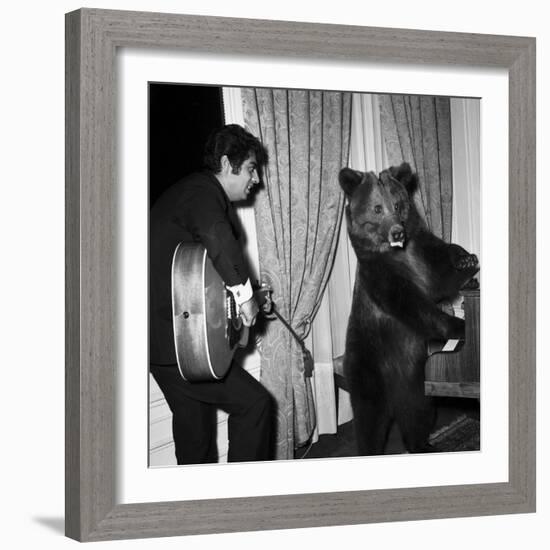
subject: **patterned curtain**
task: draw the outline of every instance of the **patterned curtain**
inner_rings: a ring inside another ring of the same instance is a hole
[[[282,316],[286,318],[300,337],[305,337],[321,302],[334,258],[343,208],[343,198],[337,183],[338,172],[348,161],[351,107],[351,95],[344,93],[242,88],[245,124],[252,133],[260,138],[269,151],[270,159],[264,178],[264,186],[257,196],[255,207],[261,278],[273,288],[273,300]],[[306,376],[301,349],[286,328],[278,321],[268,322],[261,344],[262,363],[261,382],[273,393],[278,406],[276,459],[294,459],[294,449],[308,442],[315,427],[315,412],[310,378]]]
[[[423,96],[379,95],[382,128],[385,139],[388,158],[390,165],[396,165],[406,160],[419,175],[420,182],[419,191],[414,198],[419,211],[434,234],[449,242],[451,237],[452,215],[452,153],[450,107],[450,99],[445,97]]]

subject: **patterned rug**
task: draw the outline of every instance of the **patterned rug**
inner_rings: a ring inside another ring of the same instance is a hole
[[[480,450],[480,425],[479,421],[466,415],[462,415],[455,420],[450,424],[441,428],[430,436],[430,444],[435,448],[436,452],[476,451]]]

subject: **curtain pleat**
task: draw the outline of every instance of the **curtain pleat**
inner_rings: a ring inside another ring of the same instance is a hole
[[[420,185],[419,190],[414,199],[420,213],[433,233],[449,242],[451,237],[452,217],[452,154],[450,108],[450,99],[445,97],[423,96],[379,95],[382,128],[385,140],[389,164],[396,165],[404,161],[408,161],[415,172],[419,173]]]

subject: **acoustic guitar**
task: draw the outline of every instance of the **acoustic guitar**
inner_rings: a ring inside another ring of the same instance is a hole
[[[180,242],[173,255],[171,276],[173,324],[177,362],[181,376],[187,381],[195,382],[221,380],[227,372],[237,347],[243,347],[247,345],[250,329],[244,325],[238,313],[235,301],[232,294],[225,286],[207,254],[203,244]],[[260,306],[265,301],[270,290],[263,285],[255,294]]]

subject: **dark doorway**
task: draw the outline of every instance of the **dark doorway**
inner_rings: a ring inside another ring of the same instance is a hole
[[[222,92],[220,87],[157,83],[149,83],[149,199],[151,205],[165,189],[186,175],[202,168],[202,155],[205,142],[211,131],[223,125],[223,115]]]

